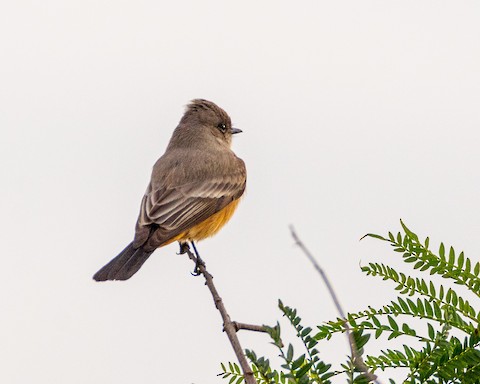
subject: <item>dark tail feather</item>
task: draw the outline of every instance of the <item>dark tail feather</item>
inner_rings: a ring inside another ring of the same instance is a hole
[[[154,251],[148,252],[144,251],[142,247],[136,249],[133,247],[133,243],[130,243],[122,252],[103,267],[93,276],[93,279],[97,281],[116,280],[127,280],[137,272],[153,252]]]

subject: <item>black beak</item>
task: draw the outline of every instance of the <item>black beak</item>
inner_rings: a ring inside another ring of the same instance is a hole
[[[231,134],[235,134],[243,132],[241,129],[235,128],[232,127],[231,130]]]

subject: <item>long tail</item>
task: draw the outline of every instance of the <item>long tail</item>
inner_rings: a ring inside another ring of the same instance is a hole
[[[148,252],[144,251],[142,247],[136,248],[133,247],[133,243],[130,243],[122,252],[103,267],[93,276],[93,279],[97,281],[116,280],[127,280],[137,272],[153,252],[154,251]]]

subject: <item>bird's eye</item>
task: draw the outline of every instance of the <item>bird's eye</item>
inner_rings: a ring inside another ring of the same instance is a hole
[[[223,133],[225,133],[227,130],[227,128],[225,124],[223,123],[221,123],[217,125],[217,128]]]

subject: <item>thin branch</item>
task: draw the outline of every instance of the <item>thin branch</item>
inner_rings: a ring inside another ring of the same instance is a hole
[[[353,334],[346,318],[342,307],[326,274],[316,260],[297,235],[292,225],[290,227],[291,235],[296,243],[311,262],[316,270],[321,276],[325,284],[341,318],[345,320],[344,324],[353,360],[355,366],[363,372],[369,381],[373,381],[378,384],[382,384],[374,373],[370,372],[357,348]]]
[[[248,330],[257,332],[261,332],[268,333],[264,326],[256,325],[241,323],[234,321],[233,323],[237,331],[240,330]]]
[[[223,328],[229,339],[238,361],[242,369],[246,384],[258,384],[254,376],[251,368],[247,361],[236,333],[238,323],[232,322],[220,296],[219,295],[213,282],[213,277],[206,269],[205,265],[202,260],[199,264],[197,261],[197,257],[190,251],[189,247],[185,247],[184,249],[187,253],[190,259],[194,261],[196,265],[196,267],[204,277],[207,285],[212,295],[216,307],[219,311],[223,320]]]

